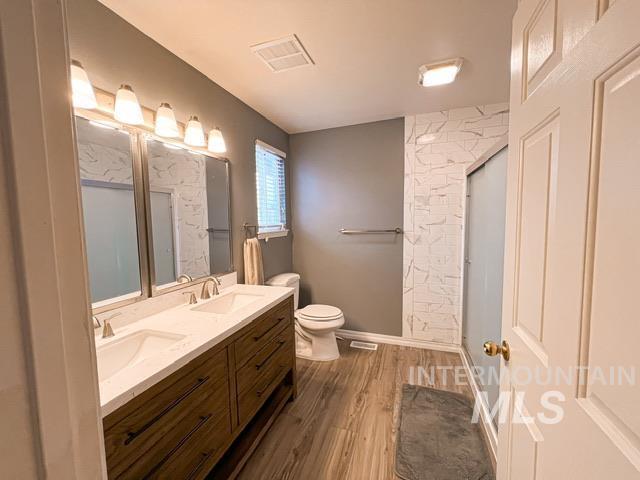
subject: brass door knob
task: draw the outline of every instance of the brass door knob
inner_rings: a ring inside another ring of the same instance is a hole
[[[508,343],[504,339],[501,346],[493,341],[488,341],[484,343],[483,348],[485,354],[489,356],[495,356],[501,354],[505,361],[509,361],[510,357],[510,348]]]

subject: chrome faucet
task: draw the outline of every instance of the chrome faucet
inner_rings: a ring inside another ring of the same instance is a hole
[[[100,321],[96,315],[92,315],[93,326],[95,328],[93,329],[100,328],[102,325]]]
[[[190,275],[186,274],[181,274],[181,275],[177,277],[176,282],[180,284],[183,283],[188,283],[193,281],[193,279]]]
[[[218,295],[219,291],[218,287],[221,283],[220,279],[216,277],[208,277],[203,284],[201,295],[201,299],[208,299],[212,296]],[[209,295],[208,285],[210,281],[213,285],[213,295]]]

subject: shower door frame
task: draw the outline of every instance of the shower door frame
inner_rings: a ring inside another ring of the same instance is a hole
[[[465,169],[464,193],[465,199],[463,228],[462,257],[463,261],[462,276],[462,323],[466,322],[466,306],[467,290],[466,292],[467,268],[468,264],[466,255],[468,243],[468,230],[467,225],[469,210],[469,205],[468,184],[469,176],[482,167],[498,153],[509,146],[508,141],[508,133],[497,140],[495,144],[491,147],[473,163]],[[494,465],[497,459],[498,437],[498,432],[490,413],[491,409],[482,393],[482,391],[475,378],[472,374],[474,367],[472,360],[465,347],[461,337],[460,348],[460,355],[465,369],[468,373],[468,381],[474,396],[480,408],[480,418],[484,433],[488,441]],[[461,324],[461,336],[462,338],[463,327]]]

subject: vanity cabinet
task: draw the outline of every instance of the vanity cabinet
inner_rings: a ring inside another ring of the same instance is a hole
[[[287,401],[295,397],[295,359],[292,297],[288,297],[224,341],[210,349],[104,418],[103,422],[108,474],[109,478],[130,479],[166,478],[177,479],[226,478],[234,477]]]

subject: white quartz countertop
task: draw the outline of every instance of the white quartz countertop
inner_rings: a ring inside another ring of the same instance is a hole
[[[293,293],[293,288],[258,286],[237,284],[222,290],[220,294],[209,300],[199,300],[197,305],[181,305],[141,319],[120,328],[114,329],[115,336],[107,339],[96,336],[96,345],[98,369],[101,370],[101,361],[106,362],[103,352],[117,348],[117,342],[129,335],[144,331],[152,331],[180,338],[176,342],[152,355],[123,368],[99,383],[102,418],[110,414],[133,398],[179,369],[190,361],[226,339]],[[217,314],[193,309],[234,293],[256,295],[256,299],[234,311],[226,314]]]

